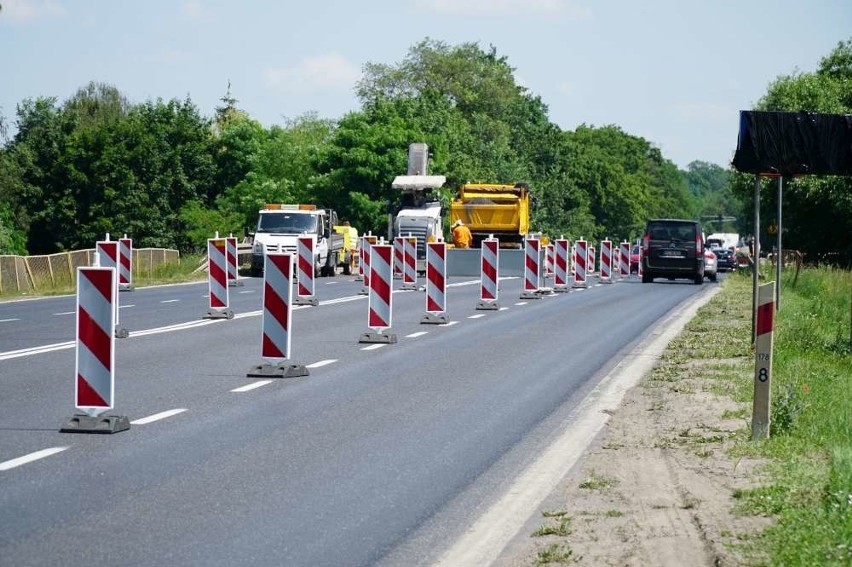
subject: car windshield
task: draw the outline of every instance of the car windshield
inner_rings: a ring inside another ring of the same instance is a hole
[[[310,233],[316,232],[317,222],[317,216],[308,214],[297,214],[285,212],[277,212],[273,213],[261,213],[256,231],[260,233],[289,233],[293,234]]]

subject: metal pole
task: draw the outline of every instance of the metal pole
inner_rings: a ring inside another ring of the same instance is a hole
[[[752,252],[753,256],[753,282],[752,325],[752,344],[755,344],[757,328],[758,288],[759,268],[760,246],[759,240],[760,224],[760,175],[755,175],[754,198],[754,223],[753,248]]]
[[[780,311],[781,283],[781,278],[783,257],[782,242],[782,231],[783,227],[782,218],[782,204],[783,182],[783,176],[778,178],[777,201],[777,220],[776,225],[777,229],[776,246],[777,251],[776,264],[775,299],[775,307],[776,311]]]

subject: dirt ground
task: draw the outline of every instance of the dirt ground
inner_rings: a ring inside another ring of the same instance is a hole
[[[736,545],[766,527],[768,519],[735,514],[734,489],[753,487],[759,476],[756,460],[728,455],[735,438],[748,435],[747,421],[751,408],[735,402],[719,391],[720,381],[714,378],[717,372],[742,374],[742,380],[750,380],[750,361],[745,358],[671,362],[678,355],[669,350],[657,368],[628,393],[598,440],[545,505],[530,537],[510,551],[511,558],[501,564],[513,567],[541,565],[696,566],[732,566],[752,563],[760,558]]]

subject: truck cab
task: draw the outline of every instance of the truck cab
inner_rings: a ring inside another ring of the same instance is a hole
[[[297,253],[297,237],[309,235],[314,238],[314,263],[315,275],[334,275],[338,257],[343,248],[343,236],[333,231],[332,227],[337,224],[337,216],[335,210],[318,208],[314,205],[298,204],[267,204],[259,211],[257,224],[253,237],[253,241],[250,272],[251,276],[259,276],[263,271],[265,253]]]

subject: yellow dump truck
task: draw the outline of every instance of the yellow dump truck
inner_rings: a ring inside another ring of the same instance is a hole
[[[501,247],[521,247],[525,236],[529,230],[531,199],[529,187],[526,183],[506,184],[476,184],[463,184],[450,205],[451,227],[459,219],[470,229],[473,237],[472,247],[479,248],[482,240],[492,235],[500,240]]]
[[[349,275],[354,271],[356,264],[358,245],[358,230],[347,223],[343,225],[337,225],[332,228],[338,234],[343,235],[343,247],[338,253],[337,261],[338,265],[342,266],[344,275]]]

